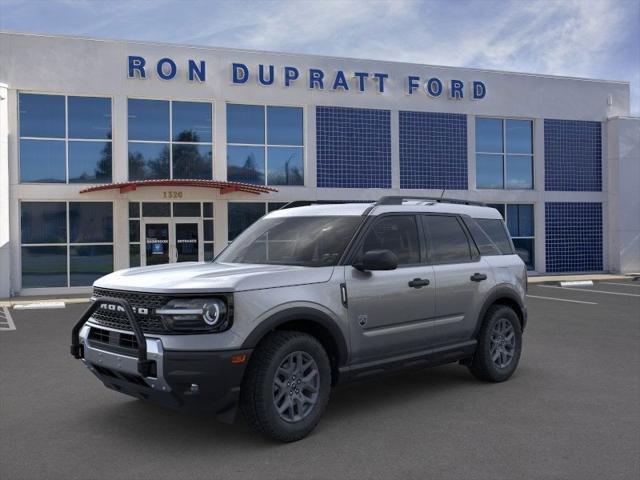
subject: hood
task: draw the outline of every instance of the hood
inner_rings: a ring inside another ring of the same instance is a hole
[[[330,278],[334,267],[312,267],[219,263],[185,262],[186,263],[168,264],[135,268],[117,271],[99,279],[93,284],[98,288],[156,293],[198,293],[242,291],[327,282]]]

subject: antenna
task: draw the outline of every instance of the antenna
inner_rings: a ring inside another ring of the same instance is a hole
[[[446,189],[443,188],[440,198],[440,200],[441,202],[444,196],[445,192]]]

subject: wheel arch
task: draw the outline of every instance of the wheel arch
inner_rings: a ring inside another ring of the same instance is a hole
[[[347,343],[344,334],[333,319],[326,313],[310,307],[294,307],[276,313],[264,320],[251,332],[243,343],[242,348],[255,348],[269,333],[279,330],[289,330],[302,332],[313,336],[318,339],[327,352],[331,363],[332,375],[332,383],[336,384],[339,374],[339,368],[347,363],[348,355]]]
[[[501,285],[494,288],[486,297],[478,316],[478,320],[474,337],[478,335],[482,324],[489,308],[495,305],[503,305],[513,309],[520,321],[521,330],[524,331],[527,320],[527,312],[526,307],[517,291],[511,286]]]

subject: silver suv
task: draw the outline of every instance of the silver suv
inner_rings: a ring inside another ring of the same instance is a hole
[[[526,266],[516,254],[500,214],[495,209],[465,201],[418,198],[385,197],[375,203],[316,205],[280,209],[263,217],[244,232],[211,263],[181,263],[130,269],[109,274],[94,283],[94,301],[73,329],[71,352],[110,389],[172,407],[198,406],[215,412],[221,420],[233,421],[238,405],[248,423],[256,430],[280,441],[294,441],[305,437],[319,421],[327,405],[332,385],[398,369],[461,362],[481,381],[500,382],[509,378],[518,365],[527,315],[525,304]]]

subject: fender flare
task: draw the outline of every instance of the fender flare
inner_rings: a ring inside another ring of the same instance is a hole
[[[347,363],[348,355],[348,351],[347,342],[343,333],[334,320],[327,314],[319,310],[309,307],[291,307],[276,313],[259,323],[256,327],[248,336],[243,343],[241,348],[251,349],[256,347],[259,342],[271,331],[284,324],[293,321],[303,321],[312,323],[328,331],[334,342],[337,348],[338,362],[338,366],[342,366]]]
[[[502,299],[507,299],[517,304],[519,309],[516,313],[520,319],[522,332],[524,331],[527,321],[527,311],[526,306],[523,302],[521,297],[516,289],[505,284],[503,284],[495,287],[488,293],[479,312],[477,325],[473,337],[477,337],[486,313],[490,307],[492,305]]]

